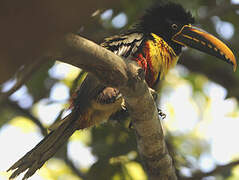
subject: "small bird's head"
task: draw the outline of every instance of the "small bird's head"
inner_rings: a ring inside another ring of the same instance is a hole
[[[194,48],[206,53],[217,57],[233,65],[234,71],[237,65],[235,57],[230,49],[221,41],[212,35],[199,28],[192,26],[194,23],[194,19],[190,12],[186,11],[181,5],[170,2],[160,2],[147,10],[140,20],[136,27],[141,31],[148,34],[154,33],[162,38],[167,42],[169,46],[173,48],[176,54],[179,55],[183,46],[186,46]]]

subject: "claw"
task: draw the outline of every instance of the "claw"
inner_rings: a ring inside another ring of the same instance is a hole
[[[157,108],[159,116],[163,119],[167,118],[166,117],[166,114],[164,113],[163,112],[161,109]]]

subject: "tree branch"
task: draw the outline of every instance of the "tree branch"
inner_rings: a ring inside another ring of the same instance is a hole
[[[76,167],[71,159],[66,155],[64,159],[65,162],[75,174],[79,177],[83,179],[85,179],[85,174],[84,174]]]
[[[137,66],[133,63],[128,63],[129,71],[129,82],[127,86],[119,88],[123,95],[125,99],[127,107],[129,111],[135,131],[137,139],[137,144],[139,153],[143,161],[146,170],[149,176],[149,179],[153,180],[164,179],[168,179],[172,180],[177,179],[175,172],[175,168],[173,166],[172,159],[169,154],[164,138],[163,130],[159,118],[157,109],[152,96],[148,87],[144,79],[144,75],[142,69]]]
[[[53,57],[62,61],[66,63],[71,64],[80,68],[86,71],[91,72],[103,82],[104,84],[113,86],[115,87],[124,85],[128,79],[127,72],[127,68],[125,63],[120,57],[100,46],[82,37],[72,34],[67,34],[64,38],[62,43],[58,50]]]
[[[33,115],[32,114],[29,110],[21,108],[19,105],[14,102],[13,102],[9,100],[8,100],[5,102],[6,104],[7,105],[15,110],[22,115],[27,117],[31,119],[32,122],[36,124],[39,128],[42,134],[42,135],[46,136],[47,135],[47,131],[46,129],[40,121],[40,120]]]
[[[236,160],[232,162],[225,165],[219,165],[214,169],[212,171],[208,172],[205,173],[200,171],[193,174],[192,177],[188,178],[180,178],[180,180],[201,180],[202,178],[217,174],[222,174],[222,173],[226,171],[224,170],[229,170],[236,166],[237,165],[239,165],[239,160]]]
[[[92,73],[103,83],[109,86],[118,88],[123,95],[125,99],[130,115],[133,120],[133,124],[136,134],[139,153],[142,158],[146,170],[148,175],[151,180],[158,179],[170,179],[174,180],[177,179],[174,168],[172,164],[172,160],[168,152],[164,139],[162,127],[158,115],[157,109],[153,100],[153,98],[144,79],[144,75],[143,70],[136,65],[135,62],[129,62],[120,58],[120,57],[90,41],[78,36],[70,34],[64,38],[62,45],[56,53],[56,58],[61,60],[66,63],[74,65]]]
[[[181,57],[180,58],[179,63],[183,64],[185,66],[193,72],[205,74],[208,78],[217,83],[220,84],[227,89],[228,93],[228,96],[231,97],[231,96],[236,97],[239,101],[239,90],[238,83],[239,85],[239,80],[234,74],[230,66],[225,66],[225,63],[221,62],[211,64],[210,61],[210,57],[205,55],[205,59],[209,59],[208,61],[202,61],[200,57],[199,59],[198,56],[193,56],[189,54],[191,53],[183,53]]]
[[[5,93],[1,93],[0,96],[0,105],[5,102],[8,98],[10,96],[14,93],[24,84],[31,78],[33,73],[36,72],[37,69],[47,60],[49,60],[45,57],[38,59],[32,62],[32,64],[30,64],[27,66],[23,67],[23,68],[20,73],[19,71],[19,76],[16,83],[10,90]]]

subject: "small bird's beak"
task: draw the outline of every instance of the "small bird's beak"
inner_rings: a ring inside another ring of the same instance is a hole
[[[211,55],[223,60],[233,65],[233,69],[235,72],[237,65],[236,60],[234,55],[230,49],[221,41],[212,35],[208,33],[203,30],[198,28],[191,25],[184,25],[181,30],[173,36],[172,40],[179,44],[183,45],[184,46],[188,46],[194,48]]]

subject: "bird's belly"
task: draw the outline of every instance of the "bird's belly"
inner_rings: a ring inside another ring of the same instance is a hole
[[[122,96],[113,103],[105,104],[98,103],[95,101],[92,102],[92,107],[89,113],[90,114],[89,118],[89,122],[91,125],[95,125],[99,124],[108,120],[110,116],[120,110],[122,106],[123,100]]]

